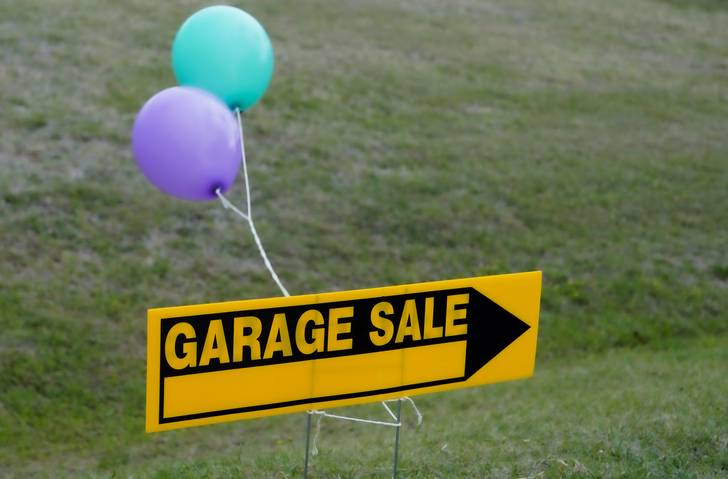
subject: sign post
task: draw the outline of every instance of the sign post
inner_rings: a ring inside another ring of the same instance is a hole
[[[533,272],[332,293],[155,309],[148,311],[147,406],[146,430],[152,432],[235,420],[378,401],[532,376],[535,359],[542,273]]]

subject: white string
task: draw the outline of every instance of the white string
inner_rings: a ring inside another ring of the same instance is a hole
[[[318,450],[316,445],[318,437],[320,433],[320,428],[321,422],[324,416],[322,414],[317,422],[317,430],[316,434],[314,438],[312,449],[312,455],[314,456],[318,454]],[[310,414],[314,414],[319,412],[313,412],[309,411]]]
[[[215,192],[220,199],[226,209],[228,208],[233,210],[236,213],[242,217],[247,221],[249,221],[249,217],[237,208],[224,197],[220,191],[219,187]]]
[[[317,422],[317,431],[313,441],[312,451],[312,455],[318,455],[317,440],[320,434],[321,422],[324,417],[328,417],[336,419],[348,420],[350,421],[364,423],[395,427],[399,427],[403,424],[399,421],[398,422],[396,416],[386,404],[386,402],[390,402],[408,400],[414,409],[418,417],[418,425],[421,425],[423,418],[420,412],[411,398],[405,397],[398,399],[394,399],[382,401],[382,404],[389,413],[395,422],[388,422],[371,420],[342,416],[326,413],[325,411],[309,410],[308,414],[320,416]]]
[[[247,170],[247,165],[244,142],[244,138],[242,122],[239,108],[236,106],[236,114],[239,127],[239,133],[241,149],[242,160],[244,175],[246,196],[247,210],[247,216],[252,223],[251,204],[251,198],[249,182]]]
[[[412,399],[408,397],[403,397],[399,399],[386,400],[382,402],[385,407],[389,411],[391,416],[396,420],[396,416],[394,414],[385,403],[388,402],[393,402],[397,401],[406,400],[410,402],[418,418],[418,426],[422,424],[423,420],[423,417]]]
[[[404,397],[399,400],[407,400],[412,406],[418,417],[418,426],[422,424],[423,420],[423,417],[412,399],[408,397]],[[388,400],[385,402],[392,402],[397,400]]]
[[[247,221],[264,262],[272,277],[284,296],[288,297],[290,295],[281,282],[274,270],[266,254],[252,219],[251,197],[244,143],[243,128],[239,108],[236,108],[236,113],[239,126],[240,141],[247,203],[247,215],[237,208],[224,197],[219,188],[214,192],[220,199],[225,209],[231,209]]]

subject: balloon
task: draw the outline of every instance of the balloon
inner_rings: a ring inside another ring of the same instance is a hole
[[[264,93],[272,76],[274,64],[274,57],[271,42],[266,32],[257,20],[247,13],[237,8],[228,6],[212,6],[200,10],[187,19],[180,28],[174,40],[172,51],[172,64],[175,75],[180,84],[202,88],[218,96],[232,109],[238,107],[242,110],[249,109]]]
[[[226,192],[233,183],[241,163],[241,145],[236,117],[221,100],[204,90],[188,87],[172,87],[157,93],[143,106],[136,118],[132,131],[132,149],[139,167],[150,182],[163,192],[175,197],[188,200],[204,200],[217,199],[216,189]]]

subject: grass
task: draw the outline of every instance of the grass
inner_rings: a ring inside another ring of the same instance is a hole
[[[419,398],[426,422],[404,432],[402,466],[404,477],[612,477],[726,477],[726,352],[728,273],[726,241],[728,123],[726,3],[718,0],[558,1],[332,2],[249,2],[242,6],[266,26],[276,50],[276,71],[268,93],[245,117],[256,225],[278,274],[294,295],[540,269],[545,272],[536,376],[530,380]],[[154,190],[136,169],[128,144],[135,113],[152,94],[175,84],[169,60],[172,39],[181,22],[207,2],[9,1],[0,4],[0,433],[0,476],[107,477],[115,473],[147,477],[264,477],[301,475],[304,419],[294,415],[150,435],[143,433],[146,308],[273,296],[278,294],[243,223],[214,203],[192,203],[171,199]],[[318,477],[385,476],[391,450],[391,433],[327,423],[313,471]],[[241,205],[245,195],[239,182],[228,197]]]
[[[725,380],[728,341],[707,339],[660,351],[639,347],[612,353],[585,353],[548,361],[531,379],[414,398],[425,419],[418,427],[414,411],[404,403],[399,469],[400,477],[588,477],[680,477],[721,478],[728,472],[728,440],[724,419],[728,409],[728,387]],[[144,444],[106,452],[100,463],[102,469],[116,470],[121,477],[159,478],[302,477],[306,419],[303,413],[152,435]],[[309,477],[387,477],[391,472],[394,439],[392,429],[324,418],[317,444],[320,454],[311,458]],[[343,408],[344,414],[386,421],[386,413],[377,404]],[[112,477],[110,472],[87,473],[72,477]],[[155,456],[164,450],[164,457]]]
[[[416,398],[426,420],[416,428],[415,415],[404,405],[403,410],[410,428],[403,430],[400,470],[404,477],[557,477],[668,477],[681,469],[685,477],[722,477],[728,469],[728,437],[720,417],[727,411],[725,378],[726,343],[696,344],[679,352],[667,351],[656,353],[639,349],[619,355],[580,355],[577,361],[552,361],[530,380]],[[371,426],[355,426],[325,422],[319,444],[323,451],[321,459],[315,459],[311,475],[315,477],[385,477],[391,460],[393,438],[390,431],[376,431],[376,440],[371,440]],[[301,456],[300,443],[276,456],[280,458],[270,470],[270,477],[277,475],[288,454]],[[227,465],[228,477],[246,477],[247,465],[238,458],[239,473],[231,463]],[[295,471],[291,471],[294,478],[301,474],[300,457]],[[711,408],[715,414],[703,415]]]

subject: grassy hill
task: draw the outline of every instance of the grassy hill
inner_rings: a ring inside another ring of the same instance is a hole
[[[728,474],[728,193],[728,4],[723,0],[553,1],[252,1],[234,4],[255,16],[267,29],[276,51],[276,70],[267,94],[244,117],[256,226],[279,276],[293,295],[542,269],[544,278],[537,370],[533,379],[416,398],[426,422],[403,430],[401,473],[405,477],[724,477]],[[278,296],[245,224],[218,203],[192,203],[163,196],[142,177],[130,153],[130,129],[137,111],[152,94],[175,84],[169,50],[179,25],[206,2],[7,0],[0,9],[0,477],[300,477],[306,415],[292,415],[148,435],[143,431],[147,308]],[[311,477],[386,477],[391,459],[392,432],[326,421]],[[232,203],[245,204],[241,180],[227,194]],[[375,405],[351,409],[350,414],[380,415]]]

